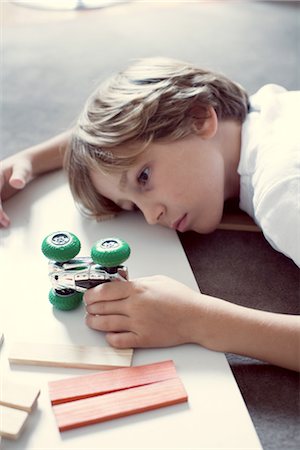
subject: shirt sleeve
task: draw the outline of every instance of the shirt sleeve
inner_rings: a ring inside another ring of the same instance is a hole
[[[274,248],[293,260],[298,267],[300,267],[300,173],[299,176],[293,176],[285,179],[278,182],[265,192],[257,202],[255,214],[257,221],[261,228],[265,237],[271,245]]]

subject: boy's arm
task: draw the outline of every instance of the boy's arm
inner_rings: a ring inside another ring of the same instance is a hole
[[[68,130],[42,143],[28,149],[24,150],[24,154],[27,154],[31,161],[32,167],[32,174],[33,178],[39,175],[58,169],[62,168],[64,156],[66,148],[69,143],[71,138],[72,130]]]
[[[208,297],[211,306],[209,330],[210,328],[210,334],[206,344],[207,347],[218,351],[234,353],[262,360],[278,366],[293,370],[300,371],[300,316],[275,313],[252,309],[244,307],[222,300]]]
[[[18,190],[22,189],[34,178],[47,172],[62,168],[63,161],[65,150],[70,141],[72,130],[68,130],[44,142],[26,149],[16,154],[1,161],[0,168],[0,226],[7,227],[10,221],[2,206],[2,201],[14,195]]]

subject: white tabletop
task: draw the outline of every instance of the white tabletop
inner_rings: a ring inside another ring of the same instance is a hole
[[[1,231],[1,283],[0,328],[4,333],[5,339],[0,352],[1,376],[7,375],[16,381],[39,386],[41,390],[37,409],[32,413],[20,438],[16,441],[2,440],[1,445],[3,449],[73,449],[183,449],[231,449],[261,449],[258,438],[225,356],[194,345],[184,345],[173,348],[134,350],[133,366],[170,359],[174,360],[178,374],[183,382],[189,397],[189,402],[61,433],[57,429],[48,394],[48,381],[92,372],[79,369],[68,369],[8,364],[8,353],[10,345],[15,341],[86,345],[106,345],[102,333],[87,328],[84,322],[84,307],[68,312],[54,310],[47,298],[50,285],[48,278],[47,261],[40,249],[43,238],[54,230],[70,230],[78,236],[82,245],[80,255],[89,255],[91,245],[100,238],[118,235],[130,244],[132,251],[128,264],[130,278],[158,274],[163,274],[173,277],[197,290],[197,284],[176,233],[158,226],[148,226],[139,214],[123,214],[112,220],[98,223],[85,218],[76,210],[63,174],[59,171],[35,181],[24,191],[7,202],[6,209],[12,221],[11,228]]]

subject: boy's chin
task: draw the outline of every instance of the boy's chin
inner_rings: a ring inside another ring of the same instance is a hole
[[[212,233],[217,229],[220,222],[218,221],[213,221],[215,222],[204,224],[197,224],[190,230],[200,234],[208,234]]]

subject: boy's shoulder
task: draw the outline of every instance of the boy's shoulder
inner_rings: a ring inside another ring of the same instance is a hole
[[[268,105],[276,102],[287,101],[292,101],[295,99],[299,100],[300,91],[296,90],[288,90],[284,87],[276,84],[266,84],[260,88],[257,92],[250,96],[250,108],[249,112],[256,111],[260,111],[264,108],[268,107]]]
[[[242,140],[240,160],[238,171],[241,177],[241,184],[240,197],[241,207],[254,217],[256,207],[264,194],[271,191],[275,185],[285,185],[287,190],[289,181],[299,175],[299,129],[300,105],[300,91],[288,91],[279,85],[266,85],[250,98],[251,108],[242,129]]]

